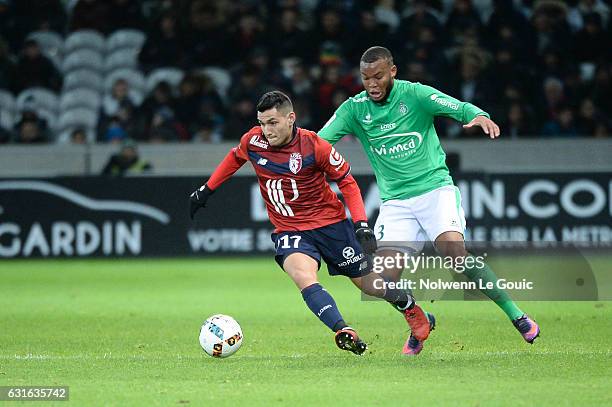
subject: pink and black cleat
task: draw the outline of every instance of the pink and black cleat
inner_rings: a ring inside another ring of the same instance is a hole
[[[515,327],[521,334],[525,341],[532,345],[535,340],[540,334],[540,329],[537,323],[528,316],[529,315],[524,314],[524,315],[516,319],[512,322]]]
[[[415,356],[419,354],[423,348],[424,341],[419,340],[411,333],[410,337],[409,337],[404,346],[402,352],[403,355],[411,356]],[[429,321],[429,331],[435,329],[435,322],[436,324],[435,318],[433,314],[427,313],[426,314]]]

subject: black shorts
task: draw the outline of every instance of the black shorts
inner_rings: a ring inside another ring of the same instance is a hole
[[[276,248],[275,260],[282,269],[285,258],[292,253],[304,253],[317,261],[320,268],[321,258],[327,263],[329,275],[342,275],[352,278],[367,274],[368,266],[368,259],[357,240],[352,223],[347,219],[337,223],[311,230],[303,231],[291,231],[275,233],[271,236]]]

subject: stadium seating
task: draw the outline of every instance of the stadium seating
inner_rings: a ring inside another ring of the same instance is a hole
[[[0,89],[0,127],[8,130],[13,128],[16,104],[16,103],[12,93]]]
[[[78,69],[67,73],[64,77],[63,90],[67,91],[78,88],[88,88],[98,92],[102,91],[104,82],[102,74],[100,72],[87,69]]]
[[[56,128],[60,133],[67,130],[81,127],[87,129],[91,130],[96,127],[98,120],[98,112],[94,110],[82,107],[79,107],[62,112],[59,118]]]
[[[11,111],[11,112],[15,110],[16,104],[15,98],[11,92],[1,89],[0,90],[0,109],[5,110]]]
[[[96,31],[92,30],[79,30],[68,35],[64,43],[64,53],[68,54],[76,50],[87,49],[102,53],[105,51],[105,44],[106,42],[104,36]]]
[[[145,84],[146,84],[143,74],[139,71],[134,69],[126,68],[121,68],[111,72],[107,74],[104,80],[104,90],[109,93],[114,83],[119,79],[125,79],[129,84],[131,89],[135,90],[142,93],[146,90]]]
[[[165,67],[167,68],[159,68],[152,71],[148,76],[146,80],[146,89],[147,93],[151,92],[159,82],[165,81],[175,88],[177,87],[184,76],[184,72],[177,68]]]
[[[35,87],[26,89],[17,96],[16,105],[17,110],[21,111],[25,108],[29,108],[42,109],[54,112],[57,112],[59,99],[55,93],[45,88]]]
[[[211,79],[220,95],[224,100],[227,98],[227,93],[231,84],[231,77],[228,71],[222,68],[216,67],[205,67],[200,71]]]
[[[139,50],[134,48],[122,48],[107,55],[104,62],[104,71],[109,72],[121,68],[137,68],[138,62],[138,56]]]
[[[71,108],[84,107],[94,110],[99,109],[101,102],[101,97],[99,92],[95,90],[87,88],[77,88],[65,92],[61,95],[59,107],[60,111],[70,110]]]
[[[123,48],[135,49],[140,50],[142,47],[146,39],[146,35],[142,31],[130,29],[124,29],[122,30],[118,30],[109,35],[106,41],[106,49],[108,53],[110,53]]]
[[[36,112],[38,117],[45,120],[49,129],[53,132],[56,129],[58,120],[57,113],[54,111],[43,108],[38,108]]]
[[[44,55],[53,61],[54,64],[59,68],[61,66],[64,50],[64,41],[61,35],[52,31],[36,31],[29,34],[26,38],[36,41]]]
[[[103,69],[103,57],[101,53],[96,50],[90,49],[80,49],[65,55],[62,65],[62,71],[64,74],[77,69],[85,68],[96,71]]]

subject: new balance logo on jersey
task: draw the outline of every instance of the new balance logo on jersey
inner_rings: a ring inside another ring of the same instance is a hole
[[[269,144],[265,141],[261,139],[260,138],[258,135],[254,135],[250,140],[250,144],[261,148],[266,149],[269,147]]]
[[[259,160],[257,162],[258,165],[265,166],[267,164],[268,160],[264,158],[259,158]]]

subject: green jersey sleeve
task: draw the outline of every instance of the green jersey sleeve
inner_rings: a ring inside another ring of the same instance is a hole
[[[415,83],[414,89],[415,95],[421,107],[434,116],[442,116],[454,119],[464,124],[468,123],[477,116],[482,115],[490,117],[485,111],[470,103],[466,102],[462,102],[450,96],[445,94],[430,86]]]
[[[352,118],[352,114],[350,104],[351,102],[349,98],[336,110],[332,116],[317,134],[326,141],[333,145],[346,135],[351,134],[355,134],[351,126]]]

